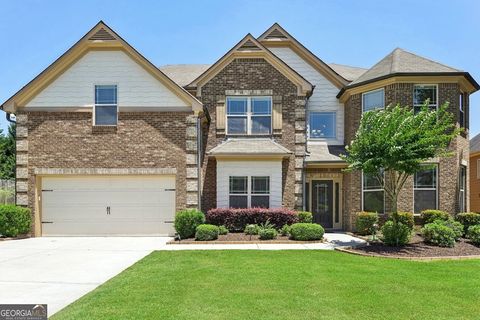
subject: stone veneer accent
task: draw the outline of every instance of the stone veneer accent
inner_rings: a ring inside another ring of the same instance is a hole
[[[216,110],[217,104],[225,100],[226,95],[248,95],[265,94],[272,95],[275,107],[281,103],[283,124],[281,130],[274,130],[272,137],[280,144],[295,153],[282,161],[282,179],[283,189],[282,193],[283,207],[302,209],[303,203],[302,172],[306,147],[305,138],[305,97],[297,95],[297,87],[282,74],[262,58],[237,58],[230,63],[207,83],[202,86],[200,98],[211,117],[211,122],[203,122],[202,129],[202,148],[201,153],[204,157],[202,163],[202,210],[206,211],[216,206],[216,159],[206,155],[209,150],[221,143],[227,138],[225,131],[221,129],[217,130],[217,117]]]

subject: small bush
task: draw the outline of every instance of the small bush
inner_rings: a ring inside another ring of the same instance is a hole
[[[12,205],[0,205],[0,236],[9,237],[15,237],[21,234],[27,234],[30,230],[32,220],[31,219],[31,213],[30,209],[23,207]]]
[[[467,234],[468,230],[470,226],[479,225],[480,223],[480,214],[472,212],[467,212],[469,213],[459,213],[455,218],[457,221],[461,223],[464,227],[464,234]]]
[[[382,240],[386,245],[393,246],[402,246],[408,243],[411,237],[411,230],[408,225],[399,222],[395,222],[390,220],[385,223],[381,228],[382,236]]]
[[[322,226],[318,224],[310,223],[296,223],[291,226],[290,231],[291,238],[294,240],[304,241],[321,240],[324,234],[324,230]]]
[[[305,211],[299,211],[298,213],[297,211],[298,218],[298,222],[301,223],[312,223],[313,221],[313,215],[311,212]]]
[[[455,239],[456,241],[460,239],[463,236],[464,232],[464,226],[459,222],[452,219],[447,219],[449,220],[435,220],[434,223],[443,225],[448,227],[452,229],[455,235]]]
[[[277,231],[273,228],[261,228],[258,234],[260,239],[263,240],[268,240],[275,239],[277,236]]]
[[[471,241],[472,242],[477,245],[480,245],[480,224],[479,224],[468,227],[467,236]]]
[[[409,230],[413,230],[414,226],[414,217],[413,213],[407,212],[398,212],[397,215],[397,221],[403,224],[408,226],[411,229]]]
[[[376,226],[378,223],[379,217],[377,213],[375,212],[359,212],[356,216],[356,228],[357,232],[361,235],[371,235],[376,233]]]
[[[284,225],[280,230],[280,234],[283,236],[289,236],[290,234],[290,232],[291,226],[288,225]]]
[[[244,233],[248,235],[258,235],[259,231],[260,231],[260,227],[258,225],[254,224],[250,224],[246,226],[244,230]]]
[[[222,225],[226,226],[230,231],[243,231],[248,224],[261,224],[269,221],[274,225],[276,229],[280,229],[285,224],[291,225],[292,224],[298,222],[298,216],[295,211],[284,208],[275,208],[271,209],[261,208],[246,208],[242,209],[224,208],[216,208],[208,211],[206,215],[206,222],[212,224],[219,226]]]
[[[195,209],[188,209],[177,212],[175,219],[174,226],[176,231],[182,239],[190,238],[195,235],[196,229],[201,224],[205,223],[205,217],[202,212]]]
[[[224,235],[228,234],[229,231],[228,230],[225,226],[220,226],[218,227],[219,231],[219,235]]]
[[[433,223],[436,220],[447,220],[451,217],[450,216],[447,212],[439,210],[425,210],[421,212],[421,216],[423,224]]]
[[[208,241],[217,239],[219,234],[219,230],[218,226],[207,224],[202,224],[196,227],[195,240],[200,241]]]
[[[453,247],[455,243],[455,232],[449,227],[437,220],[437,222],[430,223],[425,225],[422,229],[422,234],[424,238],[425,242],[435,245],[443,247]]]

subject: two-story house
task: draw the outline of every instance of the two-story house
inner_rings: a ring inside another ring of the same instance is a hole
[[[435,108],[448,100],[458,125],[466,128],[465,134],[452,141],[453,158],[430,159],[436,165],[414,175],[401,193],[399,210],[418,213],[426,208],[437,208],[453,213],[468,210],[468,97],[480,87],[469,74],[399,49],[395,50],[370,69],[325,63],[276,23],[257,38],[248,34],[212,65],[169,65],[157,68],[101,21],[59,59],[2,105],[3,110],[17,115],[17,203],[33,209],[35,235],[133,235],[171,234],[175,211],[187,207],[207,210],[217,207],[285,207],[313,212],[316,221],[328,229],[351,229],[354,213],[362,210],[389,212],[384,192],[373,179],[360,173],[344,173],[345,163],[339,156],[353,138],[363,112],[398,103],[416,108],[429,98],[431,107]]]

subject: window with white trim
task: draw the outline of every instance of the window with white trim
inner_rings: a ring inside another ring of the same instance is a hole
[[[480,159],[477,159],[477,179],[480,179]]]
[[[309,121],[309,130],[310,138],[336,138],[336,112],[310,112]]]
[[[113,126],[117,125],[118,117],[117,92],[117,85],[95,85],[95,96],[94,119],[94,125],[99,126]]]
[[[432,164],[421,165],[425,168],[418,171],[414,174],[414,213],[419,214],[424,210],[431,209],[437,209],[437,167],[435,164],[432,168]]]
[[[362,94],[362,108],[363,112],[371,111],[372,110],[383,109],[385,106],[384,88],[380,89],[379,89],[368,92]]]
[[[438,105],[437,102],[437,85],[425,85],[414,85],[414,91],[413,95],[414,101],[413,100],[414,113],[418,113],[428,99],[428,107],[432,110],[436,110]]]
[[[270,204],[270,176],[229,176],[229,207],[234,208],[243,208],[256,207],[269,208]]]
[[[371,212],[384,213],[385,209],[385,193],[381,183],[378,179],[376,175],[372,174],[363,173],[363,183],[362,187],[363,205],[363,211]],[[383,180],[384,178],[384,173],[382,169],[380,172]]]
[[[464,102],[465,96],[463,92],[460,92],[459,97],[459,123],[460,127],[464,128],[465,126],[465,119]]]
[[[227,97],[227,134],[234,135],[267,135],[271,133],[272,121],[272,98],[264,96],[249,97],[241,96],[236,96],[234,97]]]
[[[461,167],[460,165],[459,180],[459,212],[466,212],[466,193],[467,175],[467,171],[466,167],[462,165]]]

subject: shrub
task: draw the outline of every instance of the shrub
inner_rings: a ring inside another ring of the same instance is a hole
[[[311,212],[305,211],[299,211],[298,213],[297,211],[298,218],[298,222],[301,223],[312,223],[313,221],[313,216]]]
[[[175,218],[174,227],[179,236],[184,239],[194,236],[197,226],[201,225],[201,224],[205,223],[205,217],[202,212],[195,209],[187,209],[177,212]]]
[[[459,213],[455,218],[457,221],[461,223],[464,227],[464,234],[466,234],[467,233],[470,226],[476,225],[480,224],[480,214],[472,212],[467,212],[469,213]]]
[[[379,218],[377,213],[375,212],[359,212],[356,216],[356,227],[357,233],[361,234],[362,235],[370,235],[375,234],[376,230],[376,226],[378,223]]]
[[[244,233],[248,235],[258,235],[259,231],[260,231],[260,227],[258,225],[254,224],[250,224],[246,226],[244,230]]]
[[[223,226],[220,226],[218,227],[219,231],[219,235],[224,235],[228,234],[229,231],[228,230],[225,226],[221,225]]]
[[[277,231],[273,228],[261,228],[258,234],[259,234],[259,238],[262,240],[268,240],[275,239],[277,236]]]
[[[435,245],[443,247],[453,247],[455,243],[455,232],[449,227],[442,223],[437,220],[437,222],[430,223],[425,225],[422,229],[422,234],[424,238],[425,242]]]
[[[219,234],[219,230],[218,226],[213,225],[209,224],[202,224],[196,227],[195,240],[202,241],[208,241],[217,239]]]
[[[480,224],[479,224],[468,227],[467,236],[474,244],[479,245],[480,245]]]
[[[425,210],[421,212],[421,216],[423,224],[433,223],[436,220],[447,220],[451,217],[450,216],[447,212],[439,210]]]
[[[411,229],[409,230],[413,230],[414,226],[414,217],[413,213],[407,212],[398,212],[397,215],[397,221],[403,224],[408,226]]]
[[[31,222],[31,213],[30,209],[23,207],[12,205],[0,205],[0,236],[11,237],[15,237],[20,234],[24,234],[30,232]]]
[[[324,234],[324,230],[322,226],[318,224],[310,223],[295,223],[290,228],[290,235],[293,240],[307,241],[316,240],[321,240]]]
[[[448,227],[452,229],[455,235],[455,239],[456,241],[460,239],[464,233],[464,229],[463,225],[459,222],[452,219],[447,219],[449,220],[435,220],[434,223],[443,225]]]
[[[402,246],[408,243],[410,239],[411,235],[411,230],[408,225],[402,223],[389,220],[383,225],[381,229],[382,235],[382,240],[386,245],[393,246]]]
[[[290,235],[290,232],[291,226],[287,225],[285,225],[280,229],[280,233],[282,236],[286,236]]]
[[[206,215],[206,222],[217,226],[222,225],[226,226],[230,231],[241,231],[245,229],[246,225],[251,224],[260,224],[269,221],[274,225],[276,229],[280,229],[283,225],[288,224],[290,225],[294,223],[298,222],[298,216],[295,211],[283,208],[270,209],[262,208],[246,208],[242,209],[224,208],[216,208],[208,211]]]

